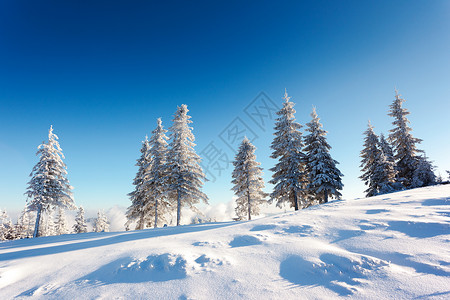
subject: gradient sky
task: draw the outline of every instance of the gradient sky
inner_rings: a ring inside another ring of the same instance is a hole
[[[441,174],[450,169],[448,120],[450,102],[450,1],[170,1],[31,1],[3,0],[0,4],[0,208],[15,210],[25,206],[25,191],[29,173],[37,161],[36,148],[47,136],[50,124],[60,139],[76,203],[88,209],[107,208],[114,205],[129,206],[127,194],[132,191],[141,142],[156,126],[156,118],[162,117],[165,128],[169,127],[177,105],[187,104],[192,117],[198,152],[207,163],[212,144],[220,153],[221,161],[233,158],[226,129],[245,128],[257,147],[257,159],[262,163],[266,182],[272,177],[269,170],[276,162],[269,158],[273,131],[273,115],[268,114],[263,123],[247,114],[262,103],[281,105],[285,87],[296,104],[297,120],[302,124],[309,122],[311,109],[314,104],[326,130],[333,154],[344,174],[344,198],[362,197],[364,186],[358,178],[363,133],[370,119],[377,133],[386,132],[392,127],[387,111],[396,87],[406,99],[405,107],[409,110],[413,135],[424,140],[419,148],[424,149]],[[232,196],[230,180],[231,165],[219,175],[217,170],[210,171],[216,178],[208,182],[204,188],[212,204],[229,201]]]

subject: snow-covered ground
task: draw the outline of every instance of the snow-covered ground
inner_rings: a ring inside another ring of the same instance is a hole
[[[417,189],[365,199],[336,201],[296,212],[280,214],[248,222],[226,222],[125,232],[91,233],[6,242],[0,244],[0,299],[44,298],[49,299],[301,299],[326,299],[349,296],[366,299],[411,299],[450,298],[450,185]]]

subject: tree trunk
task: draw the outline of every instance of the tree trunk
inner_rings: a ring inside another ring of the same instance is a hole
[[[178,189],[177,194],[177,226],[181,225],[180,224],[181,214],[181,201],[180,192]]]
[[[296,190],[294,188],[293,192],[294,190],[294,203],[295,211],[298,211],[299,210],[298,199]]]
[[[328,190],[325,190],[324,199],[324,203],[327,203],[328,201]]]
[[[144,228],[144,213],[142,210],[141,212],[139,224],[139,230],[145,229]]]
[[[38,207],[36,219],[35,228],[33,236],[33,238],[39,237],[39,229],[41,214],[41,206],[39,205]]]
[[[251,203],[250,194],[248,191],[248,220],[251,220]]]
[[[247,190],[248,206],[248,220],[251,220],[251,204],[250,193],[249,189],[250,191],[249,182],[249,175],[247,171],[247,180],[246,181],[247,185]]]
[[[158,216],[158,199],[155,199],[155,215],[154,228],[158,227],[157,226]]]

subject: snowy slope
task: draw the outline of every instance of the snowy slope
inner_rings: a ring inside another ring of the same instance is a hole
[[[105,233],[92,233],[7,242],[0,244],[0,299],[40,299],[283,299],[325,299],[348,296],[367,299],[409,299],[450,298],[450,185],[412,190],[365,199],[337,201],[296,212],[281,214],[249,222],[216,223],[125,232]]]

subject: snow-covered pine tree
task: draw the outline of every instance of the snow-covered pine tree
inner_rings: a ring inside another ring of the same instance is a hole
[[[396,178],[397,172],[395,168],[395,163],[388,160],[383,151],[380,150],[377,154],[375,168],[371,180],[376,183],[377,189],[376,193],[377,195],[389,193],[393,192],[397,190],[401,189],[396,182]]]
[[[126,215],[128,220],[127,223],[137,220],[136,230],[145,228],[145,213],[144,208],[148,199],[148,191],[145,187],[144,183],[145,183],[148,170],[150,165],[149,147],[149,143],[147,135],[145,139],[142,143],[141,150],[140,149],[141,155],[136,164],[139,168],[132,185],[135,185],[135,190],[128,194],[132,203],[128,209]]]
[[[94,232],[108,232],[109,230],[109,226],[107,218],[104,212],[102,211],[98,211],[97,217],[95,220],[94,228]]]
[[[361,152],[361,156],[362,160],[360,166],[363,173],[360,177],[365,183],[369,188],[365,191],[368,198],[369,197],[377,195],[378,191],[377,184],[374,180],[374,174],[377,167],[377,161],[380,151],[378,147],[379,142],[378,137],[373,131],[373,127],[369,121],[367,130],[364,132],[365,136],[364,143],[364,148]]]
[[[84,209],[82,206],[80,206],[75,219],[75,223],[73,226],[74,232],[77,233],[86,233],[87,231],[87,226],[84,215],[85,214]]]
[[[417,167],[418,161],[418,155],[421,151],[417,149],[417,144],[421,142],[421,139],[413,137],[411,133],[412,129],[408,125],[409,121],[406,116],[410,113],[401,106],[405,100],[399,95],[397,89],[396,92],[395,99],[390,106],[390,110],[388,115],[394,118],[393,124],[394,128],[390,130],[389,140],[394,148],[396,164],[396,168],[398,172],[399,181],[407,188],[411,188],[414,172]]]
[[[26,208],[25,207],[19,216],[16,226],[16,231],[17,237],[18,239],[31,238],[33,235],[33,213]]]
[[[413,177],[411,184],[411,188],[423,187],[432,185],[436,184],[436,176],[433,170],[434,168],[432,164],[424,154],[424,155],[417,157],[418,161],[416,169],[414,170]]]
[[[64,156],[58,142],[58,137],[54,134],[52,126],[49,129],[48,142],[41,144],[38,148],[37,154],[40,158],[39,162],[35,165],[30,175],[31,179],[28,183],[28,187],[25,194],[28,196],[28,207],[32,210],[37,210],[36,222],[33,236],[38,238],[41,218],[41,214],[47,212],[54,207],[60,207],[68,209],[75,209],[74,203],[71,190],[73,189],[70,185],[67,176],[66,166],[62,160]]]
[[[158,223],[165,222],[164,215],[168,212],[171,205],[166,193],[167,187],[165,178],[167,174],[167,168],[166,164],[167,160],[168,137],[164,134],[168,131],[163,128],[161,118],[157,118],[157,126],[152,133],[149,144],[150,145],[149,156],[151,161],[148,170],[144,185],[146,191],[148,191],[148,200],[144,205],[143,210],[147,226],[153,225],[156,229]]]
[[[284,203],[288,203],[297,210],[308,205],[308,201],[307,186],[308,182],[306,168],[306,157],[303,151],[303,147],[302,134],[300,130],[302,126],[295,121],[295,115],[294,103],[290,101],[290,98],[285,90],[283,107],[277,113],[278,117],[275,126],[275,137],[271,145],[273,152],[270,158],[278,159],[278,163],[274,167],[270,169],[274,173],[270,182],[275,185],[274,190],[271,194],[269,202],[277,201],[277,206],[281,207]]]
[[[308,188],[311,193],[320,203],[324,203],[328,202],[328,196],[333,196],[339,198],[342,194],[338,191],[343,189],[343,185],[341,179],[343,175],[337,167],[338,162],[332,158],[329,152],[331,148],[326,139],[326,135],[327,131],[323,130],[315,108],[314,106],[311,115],[312,121],[306,124],[307,127],[305,131],[309,132],[309,134],[305,136],[305,149],[307,160],[307,169],[309,177],[309,181]]]
[[[394,167],[394,163],[392,161],[388,161],[384,153],[380,148],[378,136],[373,132],[373,126],[368,122],[368,128],[365,132],[364,148],[361,152],[362,161],[360,166],[363,173],[360,177],[369,188],[365,191],[367,197],[375,196],[375,195],[388,193],[396,190],[396,185],[395,180],[397,172]]]
[[[8,240],[12,240],[16,238],[16,232],[12,222],[6,211],[7,210],[3,210],[0,215],[0,241]]]
[[[58,214],[55,223],[55,235],[57,235],[68,234],[69,232],[68,225],[67,227],[67,222],[65,214],[64,209],[60,208],[58,210]]]
[[[262,178],[262,169],[259,162],[256,162],[256,157],[255,153],[256,147],[254,147],[246,136],[240,146],[233,162],[234,168],[232,175],[232,182],[234,185],[232,189],[237,197],[235,210],[237,215],[240,220],[244,219],[246,215],[250,221],[252,215],[259,215],[260,205],[267,202],[264,198],[268,196],[263,190],[264,186],[264,182]]]
[[[195,144],[194,142],[195,138],[189,125],[191,122],[187,107],[185,104],[178,107],[173,120],[173,124],[170,128],[171,133],[170,135],[171,139],[167,157],[167,171],[166,182],[168,190],[168,195],[171,202],[176,203],[177,209],[177,226],[180,225],[182,207],[187,207],[195,211],[199,211],[193,206],[202,200],[208,204],[208,198],[201,190],[203,183],[206,178],[199,164],[201,159],[196,153],[194,149]]]

